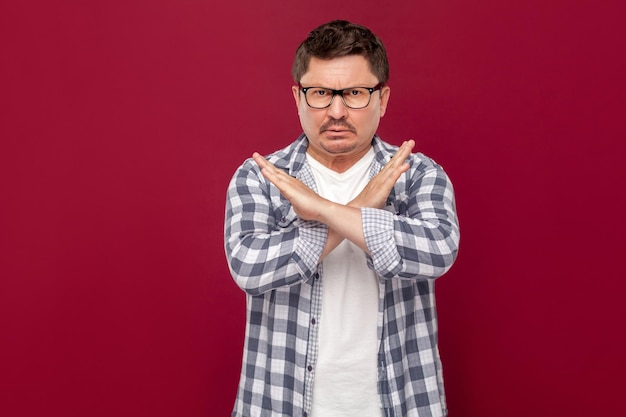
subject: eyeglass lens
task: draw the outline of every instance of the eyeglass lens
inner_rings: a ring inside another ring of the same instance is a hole
[[[345,105],[351,108],[363,108],[368,106],[371,94],[369,89],[360,87],[356,87],[343,90],[342,98]],[[314,108],[324,108],[330,105],[335,95],[331,89],[313,87],[307,89],[305,93],[308,105]]]

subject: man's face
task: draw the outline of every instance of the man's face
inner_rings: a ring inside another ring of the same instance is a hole
[[[351,109],[345,106],[340,96],[335,96],[330,106],[323,109],[313,109],[307,105],[304,95],[297,86],[293,86],[293,92],[303,130],[309,141],[308,153],[326,166],[342,171],[348,168],[368,151],[373,137],[377,130],[380,119],[385,113],[390,91],[388,86],[372,93],[369,105],[361,109]],[[303,87],[321,87],[338,90],[350,87],[375,87],[378,83],[378,79],[370,70],[366,59],[358,54],[327,60],[311,58],[308,69],[300,81]]]

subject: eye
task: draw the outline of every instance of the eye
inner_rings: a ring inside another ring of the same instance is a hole
[[[363,94],[363,92],[359,89],[349,89],[344,92],[345,95],[353,97],[358,97],[358,96]]]
[[[322,97],[323,97],[329,94],[328,90],[319,88],[314,88],[312,89],[311,89],[309,94],[313,96]]]

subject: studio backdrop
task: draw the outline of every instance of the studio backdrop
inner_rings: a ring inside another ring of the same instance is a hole
[[[451,417],[604,416],[626,415],[623,403],[625,290],[624,245],[625,110],[623,5],[617,1],[391,1],[218,1],[198,0],[56,1],[26,0],[1,3],[0,13],[0,415],[8,417],[201,417],[230,415],[239,378],[245,318],[245,297],[230,278],[223,251],[223,224],[226,186],[236,167],[256,151],[266,154],[291,143],[301,131],[292,95],[291,64],[296,47],[313,27],[338,17],[368,26],[383,39],[389,52],[391,99],[378,134],[393,144],[415,138],[416,148],[442,164],[455,186],[461,229],[460,254],[452,270],[437,282],[440,344]]]

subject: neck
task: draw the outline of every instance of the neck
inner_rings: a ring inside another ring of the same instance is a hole
[[[306,153],[326,167],[336,172],[341,173],[345,172],[353,166],[369,151],[370,147],[365,148],[349,154],[326,154],[317,152],[309,147]]]

